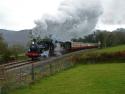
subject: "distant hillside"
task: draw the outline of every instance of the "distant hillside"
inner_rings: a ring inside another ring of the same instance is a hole
[[[31,30],[27,30],[15,31],[8,30],[0,29],[0,33],[2,33],[3,37],[5,40],[9,45],[18,44],[26,46],[27,42],[29,41],[29,37],[27,36],[29,36],[29,32],[31,32]]]

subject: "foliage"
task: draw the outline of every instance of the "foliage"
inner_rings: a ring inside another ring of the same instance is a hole
[[[4,41],[3,36],[2,38],[2,34],[0,34],[0,55],[4,53],[5,50],[6,52],[7,46],[7,45]]]
[[[79,56],[73,55],[75,56],[71,56],[66,60],[71,62],[74,63],[79,63],[81,59]]]
[[[25,52],[25,48],[23,46],[19,45],[14,45],[10,47],[9,46],[9,50],[13,53],[11,54],[16,58],[18,58],[19,54],[21,54]]]
[[[124,58],[125,58],[125,51],[122,51],[122,52],[119,51],[119,52],[115,52],[115,53],[91,53],[91,54],[86,54],[86,57],[85,58],[83,57],[83,58],[81,57],[85,61],[87,60],[87,61],[95,61],[95,63],[99,63],[101,61],[102,62],[102,61],[125,60]],[[84,59],[83,58],[84,58]]]
[[[2,62],[0,63],[6,63],[13,59],[12,56],[11,58],[12,52],[9,50],[8,50],[4,51],[4,53],[0,56],[2,57],[1,60]]]
[[[8,52],[7,45],[4,41],[3,36],[2,38],[2,34],[0,34],[0,62],[2,63],[6,61],[7,60],[8,62],[9,57],[10,53]],[[8,59],[7,59],[7,58],[8,58]]]
[[[18,55],[24,53],[25,50],[24,47],[23,47],[19,45],[14,45],[10,47],[9,48],[6,42],[5,42],[2,36],[2,34],[0,34],[0,62],[2,63],[6,63],[12,60],[18,59]]]
[[[124,44],[125,44],[125,29],[120,28],[120,29],[115,30],[111,32],[110,31],[102,30],[97,30],[92,34],[90,34],[86,36],[83,37],[85,38],[71,39],[74,41],[86,42],[95,43],[101,42],[101,47],[105,47],[103,48],[108,47],[119,45]]]

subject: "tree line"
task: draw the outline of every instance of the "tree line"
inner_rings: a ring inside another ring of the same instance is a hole
[[[91,34],[87,35],[82,38],[74,39],[76,38],[72,39],[72,41],[77,42],[93,43],[99,43],[100,42],[101,43],[101,47],[105,48],[106,47],[110,47],[120,45],[125,44],[125,29],[121,28],[118,29],[113,31],[112,32],[104,30],[97,30],[95,31]]]

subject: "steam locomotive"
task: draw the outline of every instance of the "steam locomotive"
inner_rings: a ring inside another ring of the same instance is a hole
[[[71,52],[85,49],[97,48],[98,46],[98,44],[94,43],[90,43],[74,42],[69,42],[71,41],[64,42],[60,42],[58,41],[54,42],[51,40],[41,40],[43,41],[35,42],[33,41],[29,48],[28,52],[26,53],[26,57],[27,56],[33,60],[38,58],[41,57],[49,57],[53,56],[60,55]]]
[[[42,56],[43,57],[47,57],[55,55],[54,54],[54,42],[53,44],[52,40],[44,40],[42,41],[38,41],[40,42],[33,41],[30,46],[28,52],[26,52],[26,56],[27,56],[33,60],[37,58]]]

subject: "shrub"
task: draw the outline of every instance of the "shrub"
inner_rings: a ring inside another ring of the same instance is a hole
[[[4,63],[8,62],[12,59],[11,58],[12,53],[8,50],[6,50],[3,55],[2,54],[1,61]]]
[[[82,60],[82,63],[86,64],[91,63],[98,63],[102,61],[116,60],[125,60],[125,51],[121,51],[123,52],[108,53],[104,52],[105,53],[87,53],[80,56],[73,56],[69,57],[69,60],[72,62],[77,63],[81,63]]]
[[[73,55],[75,56],[70,56],[68,59],[69,62],[75,63],[79,63],[81,59],[79,56]]]

